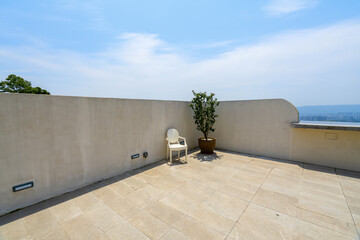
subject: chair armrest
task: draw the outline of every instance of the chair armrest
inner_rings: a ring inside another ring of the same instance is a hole
[[[179,138],[184,140],[184,144],[187,145],[186,140],[186,138],[179,136]]]

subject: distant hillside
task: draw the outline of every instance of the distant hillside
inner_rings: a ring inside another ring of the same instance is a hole
[[[360,122],[360,104],[358,105],[335,105],[313,106],[307,106],[297,107],[299,114],[300,120],[317,121],[333,121],[356,122]]]

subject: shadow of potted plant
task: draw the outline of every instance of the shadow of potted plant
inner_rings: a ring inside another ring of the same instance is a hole
[[[199,147],[202,153],[207,154],[212,154],[215,148],[216,144],[216,139],[208,136],[210,132],[214,132],[216,130],[212,127],[215,123],[217,115],[215,113],[216,107],[221,103],[214,98],[215,94],[213,93],[207,96],[206,92],[201,92],[197,93],[193,90],[194,97],[191,102],[190,106],[194,113],[193,119],[194,118],[197,129],[203,133],[204,137],[200,137],[198,140]]]

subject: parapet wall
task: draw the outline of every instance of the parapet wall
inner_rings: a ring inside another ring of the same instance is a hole
[[[165,158],[166,154],[166,130],[175,127],[186,138],[190,149],[197,147],[197,137],[201,136],[195,128],[188,102],[94,98],[1,93],[0,101],[0,215],[11,211],[125,172]],[[292,104],[280,98],[272,100],[229,101],[221,102],[217,111],[218,117],[215,127],[217,131],[210,135],[217,138],[217,147],[226,150],[310,163],[351,170],[360,171],[360,131],[346,131],[292,128],[291,123],[298,122],[298,111]],[[35,182],[33,188],[13,193],[12,186],[31,181]],[[149,152],[148,158],[141,157],[132,160],[130,156],[137,153],[141,155],[145,151]]]
[[[292,135],[292,146],[290,160],[299,161],[309,163],[326,166],[354,171],[360,171],[360,131],[354,131],[315,129],[294,128]]]
[[[219,116],[215,126],[216,130],[214,135],[217,139],[217,147],[226,150],[296,161],[338,168],[356,171],[360,171],[360,131],[348,130],[335,130],[292,128],[291,123],[298,122],[298,111],[292,104],[282,99],[274,99],[270,100],[230,101],[221,102],[217,112]]]
[[[166,132],[168,128],[176,128],[182,136],[186,137],[190,149],[196,147],[196,136],[197,132],[192,119],[191,112],[187,102],[93,98],[20,94],[8,94],[2,93],[0,99],[0,214],[38,202],[56,195],[64,193],[103,179],[111,177],[165,158],[166,154]],[[30,189],[13,193],[12,186],[30,181],[34,181],[34,187]],[[131,154],[140,153],[140,158],[131,160]],[[142,156],[143,151],[148,151],[149,155],[145,160]]]
[[[270,100],[229,101],[220,103],[217,113],[219,116],[215,126],[216,130],[214,135],[217,139],[217,147],[222,149],[277,158],[286,159],[290,159],[291,137],[292,130],[291,127],[291,122],[298,122],[298,111],[292,104],[285,100],[281,99],[272,99]]]

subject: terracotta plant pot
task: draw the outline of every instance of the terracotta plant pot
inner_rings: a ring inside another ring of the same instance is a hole
[[[208,137],[207,141],[204,137],[200,137],[202,138],[198,138],[198,142],[201,153],[206,154],[212,154],[215,148],[216,144],[216,138],[214,138]]]

